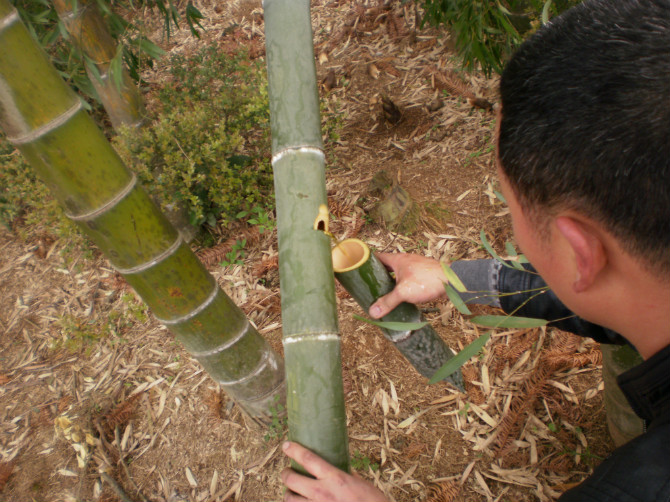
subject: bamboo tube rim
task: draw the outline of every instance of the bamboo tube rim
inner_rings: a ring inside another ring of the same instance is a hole
[[[370,249],[364,242],[359,239],[354,238],[350,238],[339,242],[331,251],[333,263],[333,268],[335,273],[342,273],[357,269],[367,262],[370,256]]]

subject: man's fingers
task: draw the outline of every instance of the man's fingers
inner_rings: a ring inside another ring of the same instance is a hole
[[[334,467],[314,453],[297,443],[288,441],[283,444],[283,450],[286,455],[297,462],[299,464],[308,472],[316,478],[321,479],[325,477],[330,473],[338,470]],[[309,478],[302,476],[304,479],[309,480]]]
[[[391,292],[386,295],[381,297],[370,307],[369,312],[370,316],[375,319],[378,319],[386,315],[402,302],[401,292],[397,286]]]
[[[395,266],[398,261],[398,259],[402,259],[403,254],[397,253],[383,253],[375,253],[375,255],[379,260],[381,262],[390,269],[395,270]]]
[[[296,502],[304,500],[307,500],[313,489],[313,484],[316,483],[316,480],[309,478],[298,473],[292,469],[286,468],[281,473],[281,478],[283,483],[287,488],[284,497],[284,502]]]

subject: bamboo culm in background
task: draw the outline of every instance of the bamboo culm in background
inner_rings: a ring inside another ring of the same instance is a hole
[[[46,55],[32,38],[8,0],[0,1],[0,126],[50,188],[69,216],[85,232],[148,305],[159,320],[168,327],[210,374],[239,405],[258,421],[270,422],[271,408],[284,392],[283,364],[281,360],[224,292],[137,183],[136,177],[127,170],[103,134],[85,112],[79,99],[50,65]]]
[[[289,437],[315,452],[332,464],[345,471],[349,470],[348,444],[341,372],[341,357],[329,236],[313,226],[321,207],[326,207],[325,172],[309,4],[309,0],[264,0],[264,11],[272,138],[273,166],[276,195],[283,333],[286,372]]]
[[[95,2],[84,2],[72,0],[53,0],[54,5],[63,24],[76,45],[92,63],[86,65],[87,74],[115,129],[118,130],[120,126],[138,127],[145,121],[143,101],[138,88],[123,65],[114,40]],[[120,63],[113,68],[112,61]]]

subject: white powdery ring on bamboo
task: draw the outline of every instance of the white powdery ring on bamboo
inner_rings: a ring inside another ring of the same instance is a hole
[[[23,135],[15,137],[8,137],[8,140],[15,145],[20,145],[30,143],[51,132],[65,124],[79,111],[82,109],[82,103],[78,99],[75,104],[62,114],[43,125]]]
[[[335,333],[315,333],[313,334],[308,334],[288,335],[284,337],[283,341],[283,345],[305,341],[340,341],[340,336]]]
[[[312,146],[295,146],[285,148],[279,151],[272,156],[272,160],[271,162],[273,166],[277,162],[287,155],[298,153],[309,153],[314,154],[321,157],[321,158],[325,159],[325,155],[322,149]]]
[[[206,300],[197,307],[188,313],[180,317],[173,319],[166,320],[155,317],[158,321],[165,325],[174,325],[182,323],[187,321],[191,319],[206,309],[209,305],[213,303],[219,292],[219,288],[218,285],[215,285],[214,290],[210,294]]]

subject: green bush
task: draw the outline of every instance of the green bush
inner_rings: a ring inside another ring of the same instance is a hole
[[[169,78],[155,96],[158,108],[156,121],[141,130],[125,129],[116,140],[117,149],[128,165],[133,167],[148,190],[164,206],[175,204],[186,208],[192,225],[224,223],[234,219],[239,213],[250,212],[256,208],[269,209],[273,206],[269,135],[269,114],[265,74],[257,64],[251,63],[243,52],[230,57],[212,45],[201,50],[191,57],[173,56],[169,62]]]
[[[14,148],[4,137],[0,137],[0,223],[8,228],[18,229],[22,223],[29,225],[36,223],[41,229],[46,228],[57,233],[65,218],[46,186],[38,179],[33,170],[25,161],[19,151]]]
[[[551,17],[577,4],[580,0],[414,0],[421,5],[425,13],[423,21],[436,26],[444,24],[451,30],[455,40],[456,47],[466,69],[473,70],[479,65],[488,76],[493,71],[500,73],[505,62],[514,50],[519,46],[526,36],[534,31]]]

